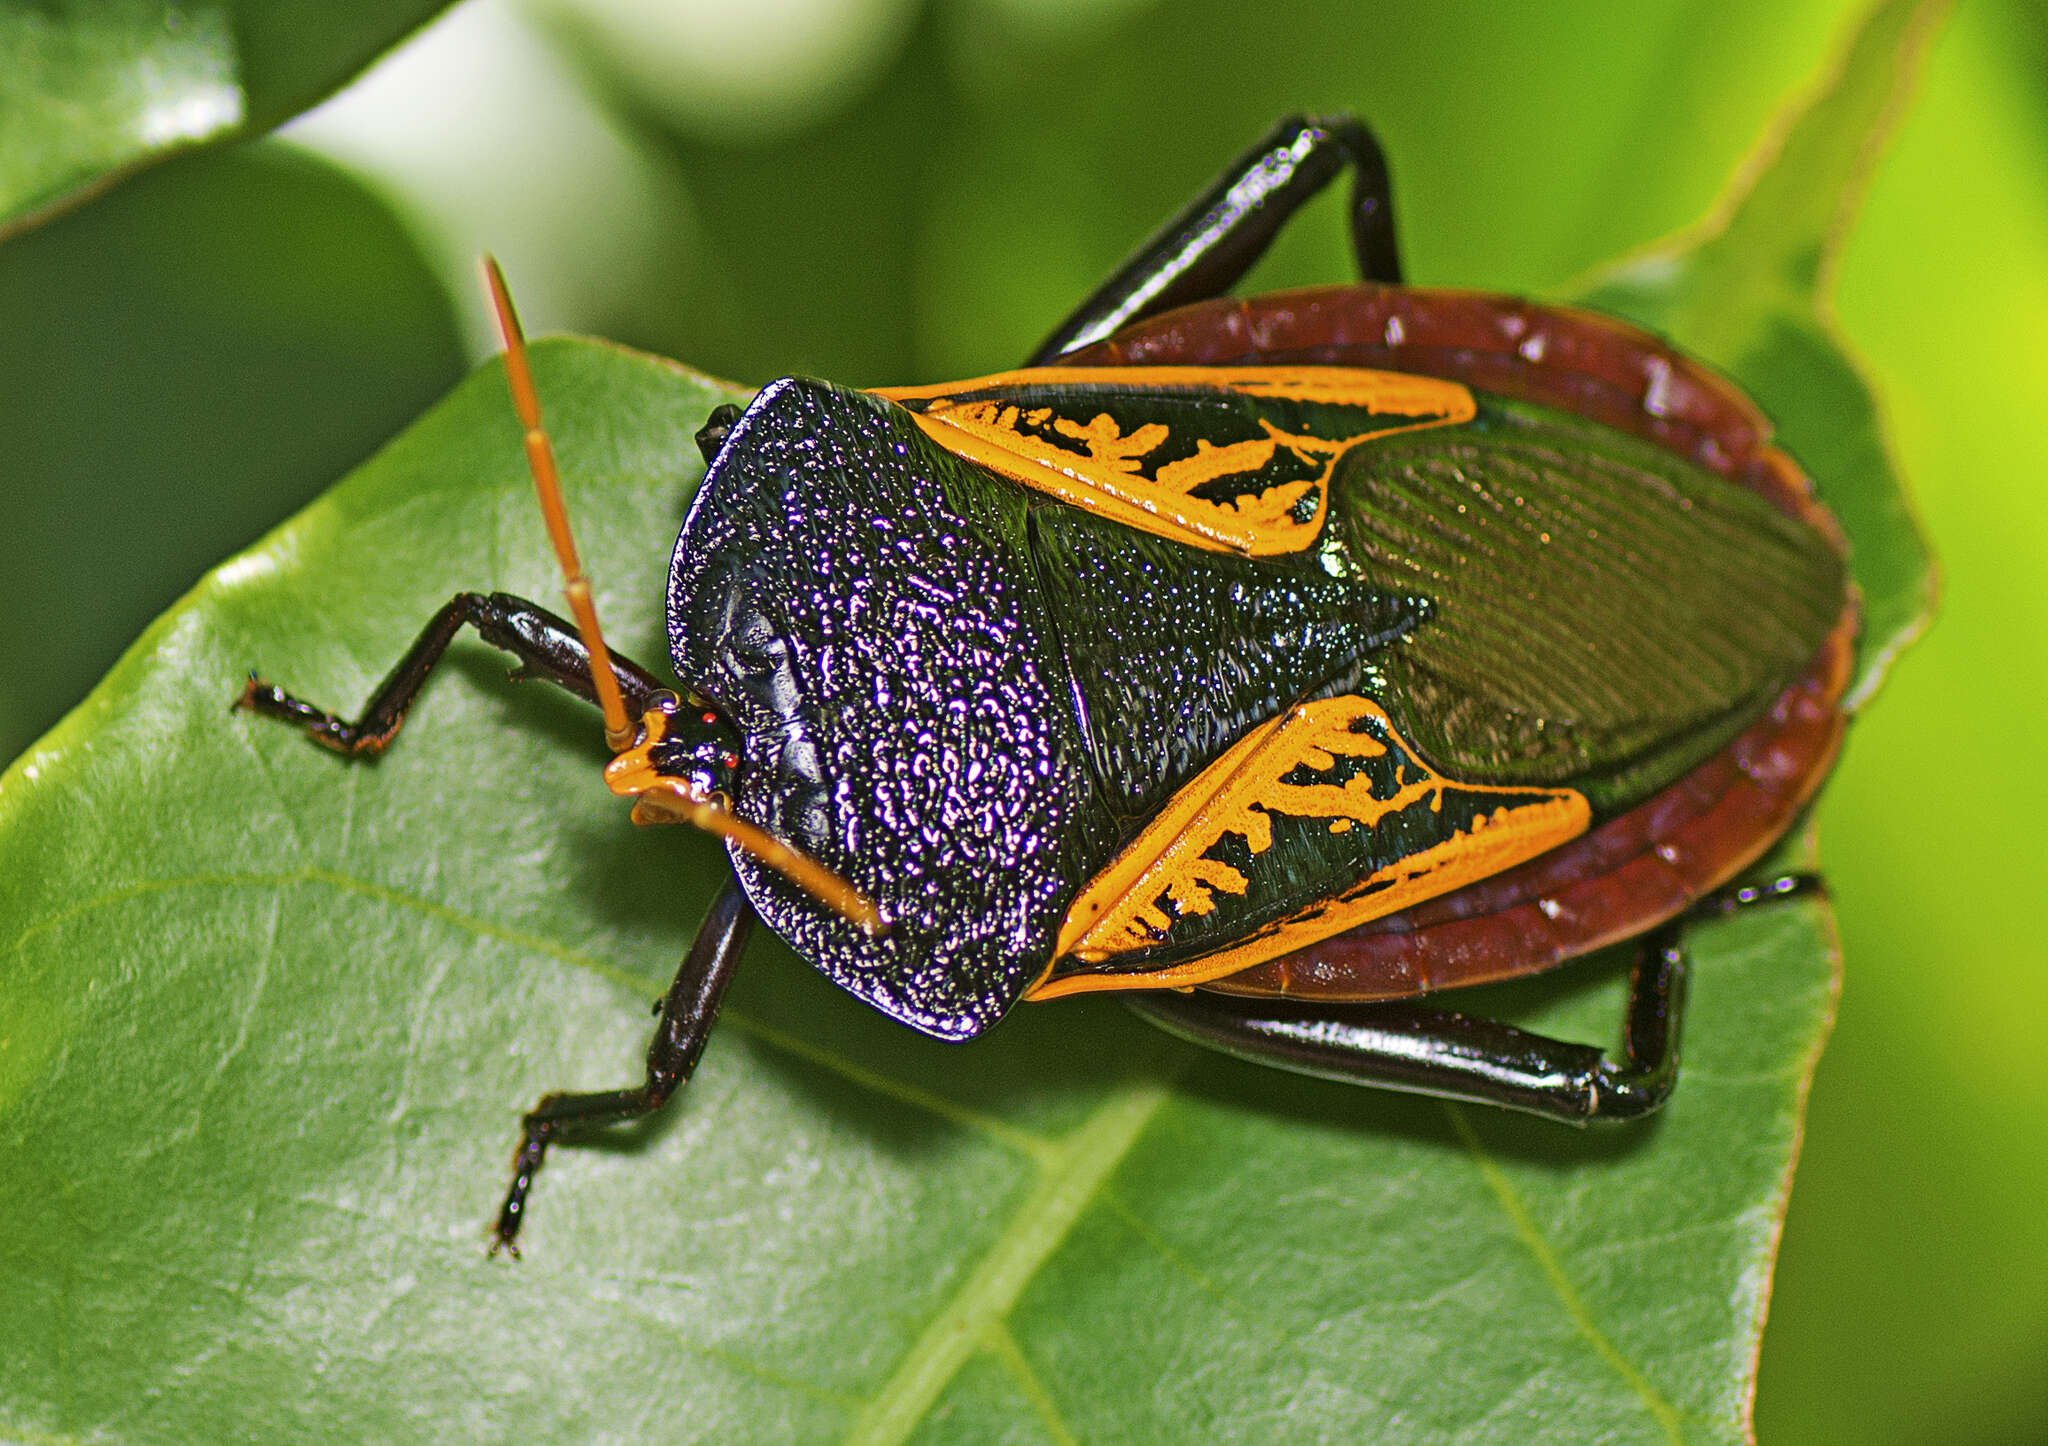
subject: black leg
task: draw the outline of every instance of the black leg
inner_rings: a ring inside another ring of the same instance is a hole
[[[1287,117],[1156,234],[1050,335],[1027,364],[1045,365],[1138,319],[1181,305],[1222,295],[1260,258],[1287,220],[1349,163],[1355,172],[1350,218],[1354,250],[1363,279],[1394,284],[1401,282],[1387,162],[1371,133],[1353,117]]]
[[[292,723],[318,744],[344,754],[378,753],[395,737],[417,692],[460,628],[467,622],[485,641],[515,656],[522,665],[515,676],[543,678],[590,702],[596,702],[586,651],[572,623],[513,595],[461,593],[442,606],[376,691],[357,719],[348,721],[297,699],[252,673],[235,706]],[[613,653],[613,669],[632,715],[637,716],[662,685],[639,666]]]
[[[640,1118],[659,1110],[693,1071],[717,1017],[720,1002],[756,917],[737,884],[729,880],[715,899],[659,1009],[655,1034],[648,1051],[646,1081],[636,1088],[605,1092],[546,1095],[526,1117],[514,1159],[514,1175],[496,1223],[492,1254],[502,1248],[518,1256],[516,1238],[524,1218],[527,1195],[551,1143]]]
[[[1694,916],[1724,913],[1816,890],[1819,881],[1811,875],[1788,875],[1763,884],[1724,889],[1644,938],[1631,980],[1620,1059],[1610,1059],[1597,1047],[1559,1041],[1492,1020],[1406,1002],[1345,1006],[1311,1006],[1200,993],[1146,993],[1127,997],[1133,1010],[1172,1034],[1247,1060],[1312,1076],[1501,1106],[1571,1123],[1639,1118],[1662,1106],[1676,1082],[1687,967],[1681,944],[1685,923]]]

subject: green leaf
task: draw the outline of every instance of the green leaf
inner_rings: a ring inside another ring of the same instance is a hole
[[[721,870],[717,852],[695,837],[635,836],[596,781],[596,725],[549,691],[505,689],[497,657],[471,648],[427,690],[400,748],[355,767],[225,705],[252,664],[319,699],[358,700],[431,609],[465,580],[549,593],[549,566],[500,377],[485,371],[307,513],[213,577],[145,636],[96,695],[0,786],[0,897],[9,1021],[0,1059],[0,1210],[14,1225],[0,1249],[6,1427],[18,1433],[208,1440],[303,1421],[344,1436],[430,1439],[540,1422],[540,1435],[634,1434],[679,1409],[710,1439],[971,1439],[990,1414],[1050,1440],[1142,1436],[1145,1422],[1229,1421],[1255,1436],[1294,1420],[1341,1437],[1377,1420],[1553,1419],[1561,1442],[1594,1429],[1734,1440],[1802,1090],[1833,990],[1823,921],[1797,908],[1701,928],[1687,1084],[1665,1118],[1645,1129],[1598,1136],[1272,1075],[1173,1046],[1107,1003],[1031,1007],[971,1050],[923,1042],[834,993],[779,947],[756,948],[686,1104],[632,1147],[564,1151],[541,1179],[524,1264],[489,1266],[480,1255],[516,1113],[544,1088],[629,1080],[654,996]],[[658,657],[663,551],[697,472],[689,435],[726,390],[649,359],[564,341],[535,357],[604,607],[628,652]],[[1585,1038],[1613,1033],[1619,985],[1611,964],[1590,992],[1582,975],[1495,993],[1525,1018]]]
[[[158,0],[0,0],[0,200],[0,238],[31,225],[119,176],[186,147],[268,129],[320,99],[441,8],[446,0],[374,0],[341,5],[310,0],[212,0],[194,5]]]
[[[0,782],[0,1290],[0,1434],[34,1440],[376,1439],[1032,1440],[1742,1441],[1756,1349],[1807,1083],[1835,998],[1833,936],[1824,909],[1802,903],[1697,926],[1684,1084],[1658,1120],[1606,1134],[1280,1076],[1178,1046],[1099,999],[1028,1007],[968,1048],[927,1042],[860,1008],[768,940],[752,948],[702,1067],[675,1109],[616,1144],[557,1152],[538,1185],[522,1264],[482,1258],[518,1113],[545,1089],[619,1085],[637,1078],[647,1011],[721,874],[717,850],[697,837],[630,830],[594,775],[605,754],[590,716],[548,690],[505,687],[499,655],[460,644],[388,756],[352,765],[226,706],[251,665],[311,698],[350,708],[457,587],[556,590],[500,375],[487,368],[287,527],[215,573],[141,639],[91,698]],[[593,342],[553,342],[534,356],[601,606],[622,650],[657,662],[665,555],[700,469],[690,435],[730,388]],[[1609,958],[1471,998],[1471,1005],[1574,1038],[1614,1037],[1625,960]],[[1834,501],[1891,484],[1809,460]]]
[[[1891,663],[1932,617],[1935,582],[1932,561],[1901,487],[1869,386],[1835,329],[1830,298],[1836,262],[1862,196],[1868,173],[1913,88],[1926,46],[1949,8],[1947,0],[1890,0],[1873,8],[1827,87],[1764,139],[1714,210],[1700,224],[1600,275],[1577,298],[1585,304],[1629,317],[1720,368],[1747,390],[1776,422],[1779,442],[1801,461],[1853,540],[1852,570],[1865,606],[1857,672],[1848,696],[1853,707],[1869,701]]]

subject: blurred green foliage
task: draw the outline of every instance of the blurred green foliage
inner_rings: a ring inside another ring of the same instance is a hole
[[[442,6],[445,0],[358,0],[342,5],[311,0],[0,0],[0,202],[0,237],[42,220],[126,172],[195,145],[268,130],[321,98]]]
[[[1763,1365],[1759,1425],[1786,1441],[2022,1442],[2048,1439],[2048,1050],[2048,956],[2038,924],[2048,783],[2034,765],[2048,652],[2047,439],[2039,425],[2048,378],[2048,30],[2036,6],[1965,3],[1932,53],[1920,96],[1878,174],[1837,285],[1842,327],[1866,356],[1945,577],[1938,623],[1856,730],[1822,810],[1823,845],[1848,961],[1840,1025],[1817,1078]],[[1931,779],[1924,761],[1937,751],[1946,762]]]
[[[141,628],[212,565],[316,494],[449,387],[465,370],[449,300],[386,204],[320,157],[272,145],[185,155],[0,248],[0,536],[12,538],[7,607],[0,614],[0,753],[11,757],[76,701]]]
[[[985,370],[1013,361],[1156,220],[1280,112],[1351,107],[1372,120],[1393,156],[1412,278],[1557,295],[1584,271],[1699,215],[1780,101],[1824,65],[1857,7],[1842,0],[1547,7],[1179,3],[941,0],[916,12],[846,101],[750,144],[729,125],[690,131],[558,6],[545,21],[596,99],[673,172],[695,216],[679,298],[608,325],[621,338],[749,382],[798,370],[869,384]],[[2031,766],[2048,633],[2044,330],[2048,332],[2048,25],[2025,0],[1970,0],[1941,37],[1839,269],[1840,324],[1867,358],[1948,578],[1942,622],[1859,726],[1823,809],[1823,846],[1849,960],[1840,1027],[1819,1074],[1763,1365],[1758,1427],[1765,1441],[1995,1443],[2048,1437],[2048,1050],[2048,962],[2035,925],[2048,786]],[[14,544],[0,717],[15,747],[69,702],[176,587],[339,472],[455,374],[447,298],[424,285],[378,202],[267,144],[155,172],[0,250],[0,519]],[[1342,242],[1328,213],[1304,220],[1252,280],[1265,287],[1341,277]],[[273,256],[265,279],[214,287],[221,257]],[[183,542],[162,498],[227,522]],[[224,498],[185,506],[203,480]]]

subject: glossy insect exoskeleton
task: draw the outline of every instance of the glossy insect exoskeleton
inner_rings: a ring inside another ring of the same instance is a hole
[[[912,1028],[952,1041],[980,1034],[1020,1001],[1114,989],[1174,1033],[1289,1069],[1509,1105],[1571,1120],[1632,1117],[1660,1105],[1673,1084],[1684,966],[1674,923],[1702,902],[1775,896],[1796,881],[1725,892],[1794,820],[1837,749],[1855,609],[1838,533],[1753,406],[1721,379],[1626,325],[1495,296],[1401,287],[1383,157],[1356,121],[1290,119],[1241,159],[1080,308],[1019,371],[948,384],[868,392],[792,377],[714,415],[698,438],[709,467],[675,545],[665,616],[680,690],[586,645],[566,622],[518,598],[463,593],[444,608],[356,722],[344,722],[253,679],[244,701],[345,752],[383,747],[424,675],[462,624],[586,699],[615,682],[624,700],[606,778],[645,821],[685,817],[728,835],[732,872],[665,1000],[643,1085],[611,1094],[549,1096],[528,1116],[497,1238],[509,1246],[548,1142],[657,1109],[692,1069],[755,917],[840,986]],[[1440,990],[1532,972],[1643,935],[1620,1057],[1410,1002]],[[1221,300],[1295,209],[1348,163],[1359,285]]]

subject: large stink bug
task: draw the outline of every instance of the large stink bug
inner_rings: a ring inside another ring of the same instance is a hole
[[[1371,134],[1350,118],[1285,120],[1147,244],[1016,371],[943,385],[862,391],[791,377],[713,415],[697,439],[709,467],[676,542],[665,612],[679,689],[602,648],[558,500],[547,504],[578,626],[514,596],[461,593],[439,612],[354,722],[252,679],[242,701],[345,753],[381,750],[441,652],[465,623],[539,676],[604,706],[613,759],[605,776],[642,822],[690,821],[726,836],[732,871],[663,1002],[643,1084],[613,1093],[547,1095],[527,1117],[496,1239],[511,1247],[550,1142],[657,1110],[692,1071],[755,918],[846,990],[910,1027],[949,1041],[977,1036],[1019,1002],[1113,989],[1172,1032],[1290,1070],[1502,1104],[1573,1121],[1637,1116],[1660,1105],[1674,1084],[1685,966],[1677,930],[1689,910],[1775,896],[1801,881],[1729,888],[1790,825],[1833,761],[1856,611],[1838,532],[1751,402],[1654,338],[1610,321],[1505,298],[1401,286],[1386,167]],[[1642,937],[1619,1057],[1415,1002],[1438,991],[1542,970],[1615,941]],[[1360,283],[1239,300],[1223,298],[1301,203],[1348,165]],[[512,313],[498,288],[513,386],[545,502],[553,471]]]

